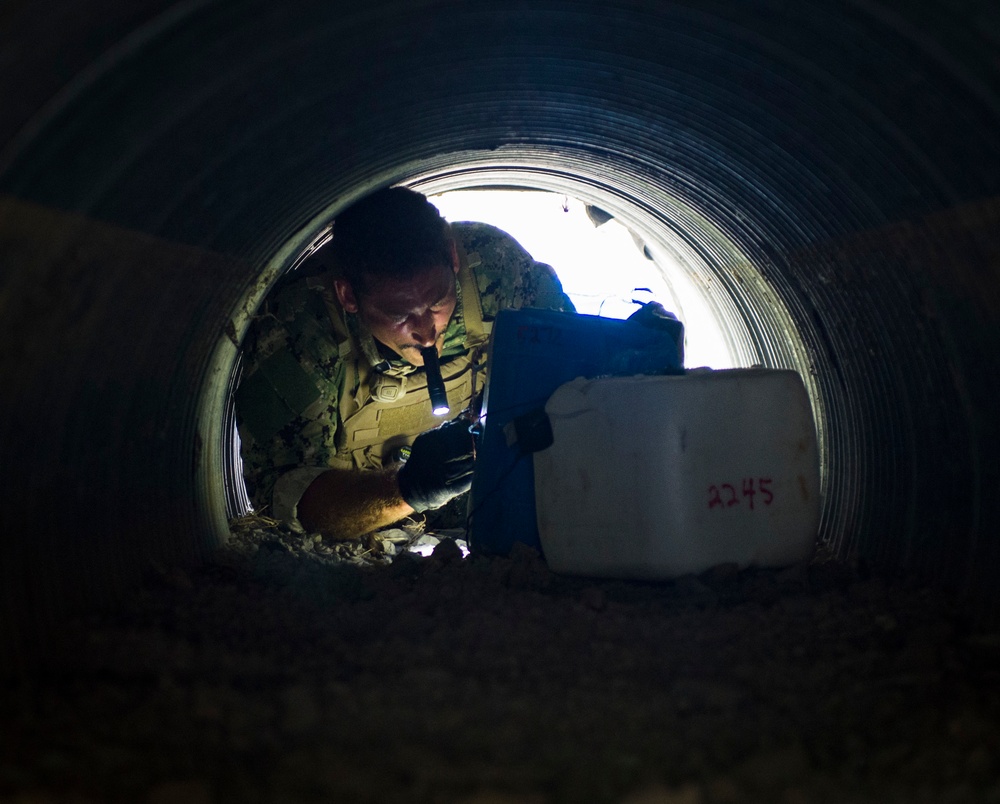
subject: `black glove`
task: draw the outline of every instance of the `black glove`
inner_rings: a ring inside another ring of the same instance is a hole
[[[471,488],[474,465],[474,439],[467,420],[455,419],[418,436],[411,447],[410,456],[398,472],[397,481],[402,498],[418,513],[438,508]]]
[[[659,302],[647,302],[626,319],[632,323],[649,328],[669,332],[673,337],[676,347],[679,366],[683,366],[684,358],[684,329],[683,325],[672,312],[667,311]]]
[[[628,321],[655,328],[670,329],[676,326],[678,319],[673,313],[666,310],[660,302],[647,302],[629,316]]]

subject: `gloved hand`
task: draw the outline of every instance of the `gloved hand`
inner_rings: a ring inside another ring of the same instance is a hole
[[[674,313],[668,311],[658,302],[653,301],[645,304],[629,316],[628,321],[643,327],[669,332],[673,335],[677,351],[678,365],[683,366],[684,360],[684,325],[679,321]]]
[[[645,304],[629,316],[628,321],[655,328],[671,329],[678,320],[675,314],[666,310],[661,303],[653,301]]]
[[[418,512],[440,508],[455,497],[471,488],[474,464],[474,439],[469,429],[469,421],[462,419],[455,419],[417,437],[412,445],[409,457],[396,476],[402,498]]]

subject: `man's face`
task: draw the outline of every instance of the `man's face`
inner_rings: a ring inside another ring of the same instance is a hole
[[[361,317],[377,340],[397,353],[413,365],[420,366],[425,364],[419,348],[434,345],[440,355],[443,344],[444,332],[457,304],[456,285],[457,264],[429,266],[407,280],[381,279],[371,283],[364,295],[356,295],[347,280],[336,280],[335,286],[340,303],[347,312],[356,313]]]

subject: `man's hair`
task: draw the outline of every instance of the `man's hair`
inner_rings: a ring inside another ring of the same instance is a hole
[[[380,190],[365,197],[340,213],[335,220],[331,246],[333,258],[341,275],[348,280],[357,294],[364,294],[379,278],[408,279],[423,269],[437,265],[451,265],[451,236],[448,224],[433,205],[420,193],[405,188],[397,187]]]

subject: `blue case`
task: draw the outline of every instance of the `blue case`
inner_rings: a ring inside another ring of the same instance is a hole
[[[659,320],[660,327],[649,327],[632,321],[546,310],[501,310],[494,323],[488,359],[489,374],[484,401],[484,427],[478,450],[469,507],[469,540],[472,550],[506,555],[517,541],[541,550],[536,521],[533,462],[524,442],[537,440],[530,416],[520,420],[521,442],[509,443],[514,419],[544,408],[547,399],[561,385],[580,376],[590,378],[609,375],[674,374],[682,372],[683,325],[677,320]]]

